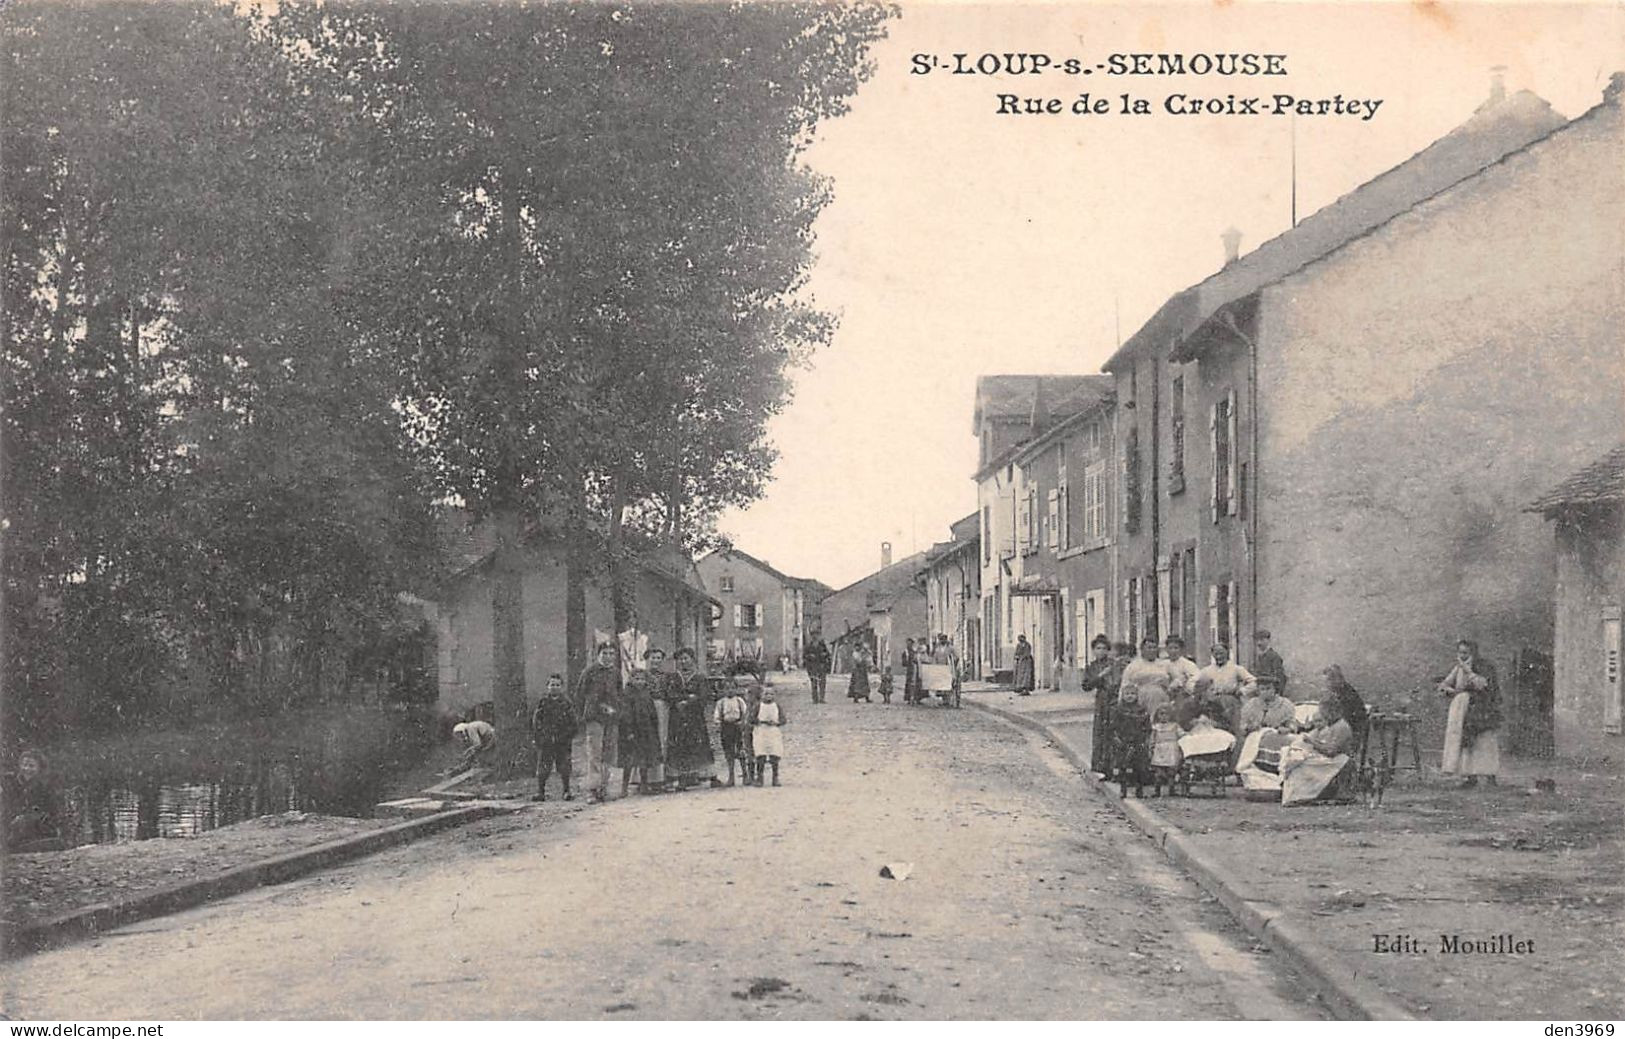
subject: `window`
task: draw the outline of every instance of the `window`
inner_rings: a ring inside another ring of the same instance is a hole
[[[1234,390],[1229,390],[1224,397],[1214,403],[1210,412],[1210,436],[1212,463],[1211,504],[1214,523],[1223,515],[1236,515],[1239,504],[1236,489],[1236,406]]]
[[[1140,578],[1142,589],[1141,594],[1143,635],[1161,640],[1161,635],[1157,610],[1157,575],[1153,573]]]
[[[1064,441],[1060,446],[1058,476],[1058,485],[1056,493],[1056,510],[1052,520],[1052,531],[1051,538],[1052,546],[1058,550],[1063,551],[1075,544],[1077,539],[1073,536],[1069,517],[1068,474],[1066,463],[1066,445]]]
[[[1058,551],[1061,547],[1060,532],[1061,528],[1060,517],[1060,492],[1058,488],[1049,490],[1047,497],[1047,525],[1045,541],[1050,551]]]
[[[1130,578],[1125,582],[1124,605],[1124,615],[1126,623],[1128,640],[1137,649],[1145,634],[1140,581],[1136,578]]]
[[[761,626],[763,614],[761,603],[744,603],[734,605],[735,615],[735,626],[744,629],[755,629]]]
[[[1177,375],[1172,380],[1170,409],[1171,431],[1171,452],[1169,494],[1178,493],[1184,489],[1185,439],[1185,387],[1183,375]]]
[[[720,591],[724,593],[731,593],[735,591],[734,578],[730,575],[723,575],[720,579]]]
[[[1233,659],[1236,653],[1235,636],[1238,614],[1235,582],[1227,582],[1209,586],[1209,650],[1214,645],[1223,644],[1230,648]]]
[[[715,603],[711,603],[709,609],[708,621],[707,626],[708,630],[715,630],[719,625],[723,616],[723,608]]]
[[[1197,621],[1198,613],[1196,551],[1195,547],[1188,547],[1183,551],[1181,601],[1184,607],[1179,630],[1188,648],[1194,653],[1197,644]]]
[[[1018,546],[1021,555],[1028,554],[1031,541],[1030,535],[1031,511],[1030,497],[1024,493],[1017,501],[1016,525]]]
[[[994,535],[992,521],[992,513],[991,506],[984,505],[982,509],[982,538],[983,560],[984,564],[991,564]]]
[[[1107,536],[1106,479],[1106,462],[1094,462],[1085,470],[1084,483],[1084,538],[1090,542],[1103,541]]]
[[[1124,491],[1124,505],[1123,528],[1125,533],[1132,534],[1139,532],[1141,514],[1140,475],[1140,456],[1138,440],[1137,427],[1130,427],[1125,440],[1123,457]]]

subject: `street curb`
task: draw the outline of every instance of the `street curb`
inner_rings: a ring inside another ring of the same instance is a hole
[[[1046,724],[1000,707],[965,699],[964,703],[982,712],[1047,737],[1084,778],[1085,784],[1117,809],[1160,848],[1166,857],[1187,872],[1203,889],[1216,898],[1248,933],[1288,960],[1319,987],[1318,996],[1338,1018],[1348,1020],[1415,1020],[1414,1016],[1343,961],[1337,954],[1311,937],[1309,921],[1271,901],[1213,857],[1201,851],[1186,833],[1162,818],[1141,800],[1123,800],[1109,784],[1095,777],[1081,753]]]
[[[455,827],[514,810],[496,805],[478,805],[438,813],[232,868],[215,876],[182,882],[128,898],[90,905],[6,933],[2,958],[13,959],[98,934],[131,923],[193,908],[208,902],[256,888],[286,882],[336,864],[410,842]]]

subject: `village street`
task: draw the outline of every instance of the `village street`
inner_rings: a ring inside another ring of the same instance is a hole
[[[601,807],[556,804],[471,826],[328,872],[7,964],[4,1013],[23,1019],[446,1018],[1289,1018],[1317,1016],[1274,963],[1128,825],[1085,791],[1068,765],[1040,740],[971,710],[848,703],[834,681],[828,705],[811,705],[803,678],[779,679],[791,717],[783,788],[736,788],[622,801]],[[900,882],[878,875],[887,862],[911,862],[913,872]]]

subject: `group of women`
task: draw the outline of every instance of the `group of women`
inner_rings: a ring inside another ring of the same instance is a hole
[[[1280,790],[1283,804],[1343,799],[1355,793],[1356,764],[1353,760],[1366,734],[1368,712],[1363,700],[1336,664],[1324,670],[1324,692],[1313,709],[1304,712],[1280,695],[1275,682],[1266,678],[1257,682],[1257,691],[1235,710],[1226,710],[1215,700],[1212,710],[1206,709],[1208,683],[1197,679],[1178,690],[1177,660],[1159,659],[1155,643],[1148,640],[1144,659],[1136,659],[1128,645],[1097,638],[1081,680],[1084,690],[1096,693],[1094,768],[1104,774],[1113,775],[1113,717],[1124,685],[1138,685],[1148,673],[1159,680],[1166,674],[1169,701],[1192,709],[1169,711],[1167,721],[1176,721],[1186,734],[1200,718],[1230,731],[1240,742],[1234,765],[1248,789]],[[1475,641],[1459,641],[1453,667],[1435,686],[1448,704],[1441,773],[1461,777],[1463,787],[1474,787],[1482,780],[1494,785],[1499,767],[1499,732],[1502,721],[1497,678],[1493,665],[1483,658]]]

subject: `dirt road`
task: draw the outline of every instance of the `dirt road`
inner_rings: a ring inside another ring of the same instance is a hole
[[[5,1012],[14,1019],[479,1018],[881,1019],[885,1018],[1318,1017],[1275,963],[1129,826],[1087,795],[1062,759],[1036,738],[970,711],[850,704],[833,688],[828,705],[815,706],[793,680],[784,697],[791,713],[783,787],[725,789],[620,801],[592,808],[559,805],[469,827],[324,874],[109,934],[97,941],[6,964]],[[905,881],[881,878],[882,863],[912,862]]]

